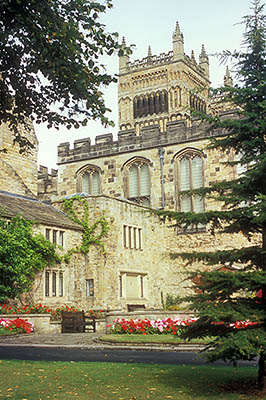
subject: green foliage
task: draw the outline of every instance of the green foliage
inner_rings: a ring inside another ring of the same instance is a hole
[[[37,124],[46,123],[49,128],[54,127],[58,129],[62,124],[68,128],[86,126],[89,119],[100,119],[104,125],[112,124],[105,115],[108,110],[104,103],[101,87],[117,81],[115,77],[107,73],[99,58],[104,54],[111,55],[115,52],[131,52],[128,48],[121,47],[118,42],[118,34],[106,32],[104,25],[100,22],[100,16],[113,6],[110,0],[102,3],[88,0],[44,0],[40,1],[32,0],[2,0],[0,4],[0,63],[1,67],[0,94],[0,121],[9,122],[15,134],[15,139],[23,148],[31,146],[26,136],[22,135],[18,129],[18,124],[22,124],[26,130],[31,128],[28,119],[34,120]]]
[[[180,310],[180,309],[184,310],[184,306],[181,306],[182,298],[181,300],[180,296],[175,296],[168,293],[167,292],[166,297],[164,304],[164,309],[167,310]]]
[[[85,198],[77,195],[68,199],[64,199],[63,202],[64,210],[73,221],[82,226],[83,230],[82,237],[82,243],[79,248],[70,250],[65,256],[65,260],[68,261],[71,256],[74,252],[80,252],[84,254],[87,254],[91,245],[99,246],[105,255],[105,249],[104,244],[102,240],[107,234],[109,230],[109,225],[104,215],[99,218],[90,226],[89,217],[88,204]],[[78,216],[73,206],[75,201],[79,202],[83,207],[83,211],[82,216]]]
[[[17,216],[8,222],[0,218],[0,302],[4,302],[9,298],[15,298],[24,292],[29,291],[32,287],[36,273],[43,270],[48,265],[53,265],[61,261],[60,257],[56,254],[54,245],[44,238],[42,234],[33,235],[32,228],[33,223],[21,217]]]
[[[221,232],[230,234],[242,233],[249,239],[256,239],[256,245],[250,241],[245,247],[208,252],[181,253],[171,254],[172,258],[181,257],[189,263],[200,261],[215,267],[207,272],[200,271],[190,274],[198,292],[185,298],[200,318],[186,330],[184,337],[189,338],[212,336],[216,337],[210,345],[209,358],[213,361],[221,358],[235,362],[240,359],[250,359],[260,355],[259,380],[260,387],[265,387],[266,335],[266,182],[266,142],[265,138],[266,126],[266,82],[265,61],[266,57],[265,42],[265,16],[260,0],[252,0],[254,13],[242,19],[246,27],[242,51],[223,52],[221,58],[232,57],[235,62],[235,67],[238,80],[234,87],[224,87],[217,90],[224,100],[230,102],[236,110],[236,119],[227,119],[208,115],[201,117],[209,123],[210,131],[217,129],[224,134],[211,139],[209,148],[235,152],[240,158],[228,164],[246,166],[246,170],[235,180],[220,182],[193,192],[222,203],[221,211],[208,211],[202,214],[165,212],[160,218],[176,219],[178,227],[201,223],[207,224],[213,234]],[[253,325],[240,323],[235,325],[237,321],[252,321]],[[225,270],[216,270],[223,266]]]

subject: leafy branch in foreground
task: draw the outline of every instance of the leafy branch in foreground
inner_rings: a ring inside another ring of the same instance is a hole
[[[105,26],[100,21],[100,16],[113,6],[111,0],[100,2],[85,0],[58,0],[54,1],[46,0],[39,1],[33,0],[2,0],[0,4],[0,121],[8,123],[14,134],[14,139],[23,147],[32,147],[26,135],[21,132],[21,125],[26,131],[32,128],[29,120],[39,123],[45,123],[49,128],[54,127],[58,129],[63,125],[68,128],[86,126],[89,119],[100,119],[103,125],[113,124],[105,115],[108,110],[105,105],[101,88],[117,81],[116,77],[109,74],[101,61],[101,56],[105,54],[110,56],[116,52],[130,52],[129,48],[122,47],[118,42],[118,33],[108,33]]]

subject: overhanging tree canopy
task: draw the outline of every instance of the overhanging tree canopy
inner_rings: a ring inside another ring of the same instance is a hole
[[[245,170],[236,179],[229,182],[223,181],[192,192],[221,202],[222,211],[208,211],[200,214],[165,212],[160,214],[164,217],[175,218],[178,226],[182,227],[200,223],[207,224],[214,234],[221,232],[230,234],[241,233],[254,240],[247,243],[246,247],[220,251],[171,254],[173,258],[182,257],[192,263],[197,260],[203,261],[210,266],[238,266],[231,271],[213,269],[209,267],[208,271],[197,271],[189,276],[195,281],[197,293],[185,299],[191,303],[191,309],[197,312],[199,319],[189,327],[186,333],[187,338],[214,336],[208,353],[211,360],[223,359],[235,362],[240,359],[250,360],[259,355],[259,387],[266,390],[266,373],[265,369],[266,355],[266,117],[265,26],[265,16],[260,0],[252,0],[254,14],[244,17],[246,29],[244,36],[243,50],[232,53],[224,52],[222,58],[230,56],[234,57],[238,83],[233,87],[224,87],[217,92],[237,110],[238,119],[222,119],[218,116],[203,116],[202,118],[209,122],[211,130],[221,128],[226,133],[222,136],[213,138],[209,148],[225,151],[233,149],[238,159],[230,164],[246,166]]]
[[[112,82],[116,82],[116,78],[107,73],[99,60],[103,54],[111,55],[117,50],[121,52],[117,34],[106,32],[105,27],[99,20],[102,13],[113,6],[111,0],[104,1],[103,4],[89,0],[1,0],[0,8],[0,122],[8,122],[15,135],[15,140],[23,146],[31,146],[27,139],[18,128],[18,124],[22,124],[27,130],[27,118],[31,119],[38,123],[47,123],[48,128],[52,127],[58,128],[64,124],[67,128],[85,126],[89,119],[100,119],[103,124],[110,124],[105,115],[107,110],[100,90],[102,85],[108,85]]]

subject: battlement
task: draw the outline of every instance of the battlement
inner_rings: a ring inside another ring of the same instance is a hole
[[[174,56],[173,51],[169,51],[168,53],[162,53],[158,55],[149,55],[146,57],[142,59],[138,59],[132,62],[129,61],[127,64],[127,73],[129,73],[133,72],[154,66],[159,66],[172,63],[174,60]],[[185,53],[183,59],[185,63],[193,69],[196,69],[199,73],[203,75],[204,73],[204,69],[197,63],[195,59],[193,59],[187,55]]]
[[[49,173],[48,168],[48,167],[40,165],[39,167],[38,174],[38,178],[44,178],[53,177],[57,177],[58,173],[58,170],[56,169],[51,169],[51,173]]]
[[[169,51],[168,53],[162,53],[158,55],[151,55],[146,57],[142,59],[138,59],[133,62],[128,62],[127,64],[128,72],[134,71],[149,67],[149,68],[154,65],[160,65],[170,63],[173,61],[173,51]]]
[[[155,125],[143,127],[138,136],[135,129],[124,130],[118,133],[118,139],[114,141],[112,133],[96,136],[95,140],[95,144],[91,144],[90,138],[85,138],[74,142],[74,148],[71,149],[69,143],[63,143],[58,146],[58,164],[62,164],[85,160],[89,160],[109,156],[113,156],[117,154],[133,152],[146,149],[166,146],[181,143],[188,143],[199,139],[203,139],[213,135],[218,136],[224,133],[220,129],[213,132],[209,132],[207,124],[198,119],[194,119],[188,122],[184,120],[180,120],[168,122],[166,132],[160,132],[159,125]],[[232,110],[225,112],[223,118],[228,118],[229,114],[231,119],[234,112]]]
[[[51,169],[51,170],[50,174],[46,166],[39,165],[38,176],[38,199],[43,201],[44,200],[49,200],[55,196],[57,195],[57,184],[58,170],[56,169]]]

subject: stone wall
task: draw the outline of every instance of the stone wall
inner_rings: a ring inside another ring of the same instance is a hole
[[[34,286],[31,292],[24,294],[23,299],[23,304],[33,304],[42,303],[49,307],[54,308],[59,307],[65,304],[71,306],[79,306],[78,301],[80,297],[78,271],[86,271],[86,261],[83,256],[77,254],[73,254],[69,263],[63,262],[60,264],[48,267],[43,271],[37,274],[36,275]],[[58,247],[57,250],[60,255],[66,254],[68,250],[78,247],[81,242],[81,232],[69,229],[61,228],[64,236],[64,243],[63,248]],[[42,233],[45,237],[46,233],[45,230],[48,228],[51,232],[50,240],[52,241],[52,235],[53,227],[46,225],[39,225],[34,228],[36,233]],[[49,296],[46,292],[45,281],[45,273],[49,271]],[[63,278],[63,287],[62,294],[60,293],[59,282],[59,274],[62,274]],[[56,288],[54,292],[53,283],[53,273],[54,275]],[[56,229],[58,232],[58,226]]]
[[[162,309],[161,295],[165,298],[167,294],[183,296],[189,293],[187,274],[190,270],[202,270],[206,268],[202,263],[196,262],[189,266],[180,258],[172,260],[169,253],[200,251],[229,250],[235,247],[240,248],[246,244],[247,240],[240,234],[229,235],[221,234],[214,236],[208,231],[181,234],[168,224],[160,221],[159,217],[153,214],[146,208],[127,201],[103,196],[88,196],[86,200],[89,208],[90,224],[92,224],[104,214],[110,226],[108,234],[103,240],[106,251],[105,255],[98,246],[91,245],[88,255],[76,254],[71,261],[71,268],[74,286],[73,295],[73,302],[85,310],[96,308],[98,309],[127,311],[128,306],[143,306],[147,309]],[[91,297],[86,291],[86,280],[93,280],[94,292]],[[141,232],[141,248],[138,243],[134,243],[134,233]],[[74,208],[81,211],[78,200],[74,201]],[[132,244],[127,241],[130,227]],[[57,202],[59,208],[61,203]]]
[[[30,153],[21,154],[19,145],[13,143],[14,138],[11,131],[8,128],[6,124],[1,124],[0,131],[0,149],[4,149],[7,151],[1,153],[0,167],[0,190],[33,197],[37,195],[37,160],[38,142],[33,127],[31,131],[26,133],[27,137],[35,146]]]
[[[42,201],[45,200],[54,200],[57,196],[57,183],[58,171],[52,168],[50,173],[48,172],[48,168],[44,166],[39,166],[38,175],[38,199]]]
[[[178,209],[177,198],[177,186],[178,186],[176,157],[184,150],[200,151],[203,157],[204,169],[204,185],[207,186],[213,182],[226,179],[231,180],[235,175],[235,168],[226,166],[225,162],[233,159],[234,155],[220,152],[216,150],[206,150],[209,134],[222,135],[222,131],[209,133],[205,124],[195,120],[189,129],[183,121],[168,124],[168,129],[165,134],[159,133],[158,127],[142,129],[141,135],[137,136],[135,131],[120,132],[117,141],[113,141],[112,135],[104,135],[96,137],[95,145],[91,145],[90,138],[74,142],[74,148],[70,149],[69,143],[61,144],[58,148],[58,192],[59,196],[71,195],[78,192],[78,181],[79,171],[87,167],[96,166],[100,172],[101,188],[101,193],[116,198],[123,199],[127,198],[126,187],[126,165],[137,158],[142,159],[149,165],[150,179],[150,207],[155,208],[162,208],[162,200],[161,171],[159,149],[164,149],[164,162],[163,171],[165,204],[167,209]],[[205,208],[217,207],[217,204],[208,203]],[[225,116],[233,117],[233,112],[227,112]]]

